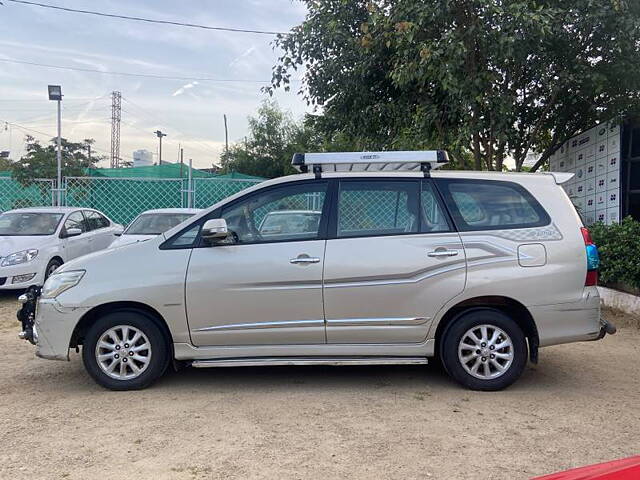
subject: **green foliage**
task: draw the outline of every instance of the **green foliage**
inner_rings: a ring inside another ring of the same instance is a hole
[[[413,0],[305,0],[309,13],[303,23],[275,42],[284,51],[273,71],[270,93],[276,88],[290,89],[291,74],[301,69],[304,81],[300,91],[309,103],[320,108],[324,115],[315,121],[324,139],[344,138],[355,149],[448,148],[457,166],[501,171],[506,157],[514,157],[518,171],[530,150],[543,155],[532,170],[537,170],[564,141],[601,120],[637,110],[640,103],[640,75],[636,74],[640,58],[640,2],[628,0],[445,0],[421,2]]]
[[[0,171],[10,171],[13,163],[11,159],[7,158],[0,158]]]
[[[590,229],[593,239],[598,248],[601,260],[600,281],[605,284],[622,284],[636,288],[640,288],[640,262],[639,258],[640,248],[640,222],[627,217],[617,224],[607,225],[600,223],[593,225]]]
[[[12,176],[24,186],[28,186],[36,179],[43,178],[52,179],[57,177],[56,139],[52,139],[49,145],[43,146],[31,136],[27,136],[25,140],[25,154],[19,161],[11,163]],[[93,156],[90,161],[87,155],[87,144],[92,144],[93,140],[85,140],[85,143],[72,143],[63,138],[61,143],[62,151],[62,176],[82,176],[87,168],[93,168],[99,159]]]
[[[221,161],[224,173],[235,171],[245,174],[270,178],[291,174],[296,172],[291,166],[291,160],[294,153],[312,150],[317,143],[318,139],[314,138],[310,120],[304,123],[295,122],[288,113],[281,111],[276,102],[264,101],[258,111],[257,116],[249,118],[249,134],[244,141],[233,144],[228,151],[221,155]]]

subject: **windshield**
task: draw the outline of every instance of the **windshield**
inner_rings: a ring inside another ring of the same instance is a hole
[[[136,218],[127,228],[122,235],[159,235],[181,223],[194,215],[191,213],[152,213],[148,214],[143,214]]]
[[[0,215],[0,236],[29,236],[50,235],[54,234],[63,216],[62,213],[15,212],[14,212],[8,212]]]

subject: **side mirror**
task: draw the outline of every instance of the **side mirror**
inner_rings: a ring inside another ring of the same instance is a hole
[[[114,231],[114,236],[119,237],[124,233],[121,231],[116,231],[115,233]]]
[[[81,229],[77,228],[70,228],[66,230],[65,238],[72,237],[73,237],[81,235],[83,233]]]
[[[219,240],[227,238],[229,234],[227,224],[225,219],[219,218],[217,219],[210,219],[205,222],[202,228],[202,238],[209,240]]]

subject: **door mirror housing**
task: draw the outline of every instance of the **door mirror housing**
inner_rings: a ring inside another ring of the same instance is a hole
[[[73,237],[81,235],[83,233],[81,229],[77,228],[69,228],[68,230],[67,228],[64,237],[65,235],[65,238]]]
[[[205,222],[203,226],[201,235],[203,239],[210,240],[221,240],[226,238],[229,234],[227,225],[226,220],[222,218],[216,219],[210,219]]]

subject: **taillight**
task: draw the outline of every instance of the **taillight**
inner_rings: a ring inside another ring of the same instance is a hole
[[[585,286],[593,286],[597,285],[598,279],[599,257],[597,246],[593,242],[589,230],[585,227],[581,227],[581,232],[585,243],[587,262],[587,272],[585,280]]]

